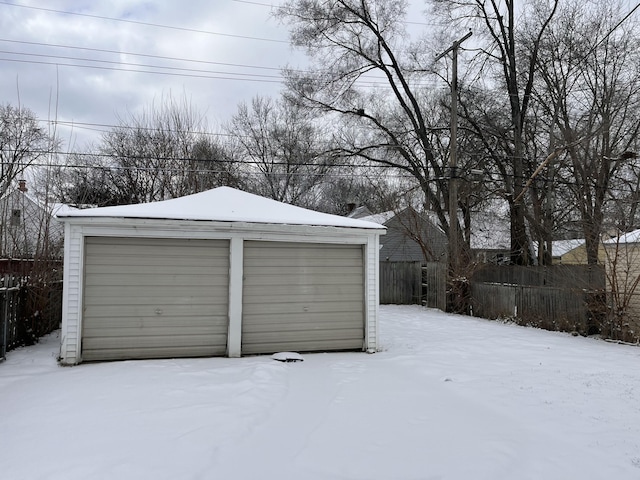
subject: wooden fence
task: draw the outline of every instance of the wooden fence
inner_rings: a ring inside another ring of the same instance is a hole
[[[4,359],[7,352],[19,346],[33,344],[41,337],[59,328],[62,316],[62,281],[30,284],[28,279],[5,276],[0,279],[0,360]]]
[[[508,318],[520,323],[551,330],[574,331],[585,334],[597,331],[603,314],[606,310],[605,281],[605,274],[603,266],[573,265],[561,265],[544,267],[500,266],[488,265],[475,272],[470,283],[472,315],[489,319]]]
[[[589,333],[591,326],[590,321],[592,317],[590,305],[591,293],[585,290],[571,290],[563,288],[549,287],[493,284],[471,282],[471,301],[472,315],[489,319],[496,319],[503,318],[513,320],[519,323],[544,328],[550,330],[575,331],[585,334]]]
[[[422,293],[422,266],[421,262],[380,262],[380,304],[420,304]]]
[[[0,289],[0,360],[4,360],[8,351],[14,348],[18,342],[19,337],[18,332],[18,308],[20,287],[6,287]]]
[[[607,309],[605,290],[606,285],[604,268],[600,266],[572,265],[561,265],[545,267],[531,267],[484,265],[472,275],[469,286],[471,314],[475,316],[490,319],[506,318],[519,323],[552,330],[573,331],[585,334],[601,331]],[[418,304],[447,311],[447,265],[442,263],[398,262],[380,262],[380,304]]]
[[[447,269],[446,265],[441,263],[401,262],[380,262],[380,304],[416,304],[446,310],[446,279]]]
[[[423,265],[422,270],[422,305],[431,308],[436,308],[446,312],[447,304],[447,265],[443,263],[431,262]]]
[[[475,283],[487,283],[566,288],[591,289],[605,289],[605,273],[603,265],[564,265],[542,266],[515,266],[493,265],[484,265],[473,273],[471,281]]]

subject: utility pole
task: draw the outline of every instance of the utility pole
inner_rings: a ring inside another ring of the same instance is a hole
[[[449,175],[449,230],[448,241],[449,269],[450,281],[455,279],[459,269],[459,248],[458,237],[459,239],[457,210],[458,202],[458,183],[457,160],[457,130],[458,124],[457,111],[458,81],[457,69],[458,59],[458,49],[462,43],[472,36],[472,32],[470,30],[467,34],[458,40],[453,42],[452,46],[437,56],[435,61],[438,61],[451,51],[452,53],[451,105]],[[453,299],[457,307],[461,304],[460,299],[456,298],[458,293],[454,291]]]

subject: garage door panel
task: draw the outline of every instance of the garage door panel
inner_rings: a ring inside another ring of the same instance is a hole
[[[271,314],[290,314],[305,315],[315,313],[332,313],[336,314],[345,313],[358,313],[362,312],[362,306],[360,302],[354,300],[350,301],[329,301],[324,302],[304,303],[287,302],[283,303],[247,304],[243,308],[243,312],[249,322],[259,322],[261,316]]]
[[[255,250],[246,252],[245,258],[250,259],[254,258],[258,259],[265,258],[300,259],[306,261],[309,259],[317,258],[316,254],[319,247],[323,247],[324,251],[322,258],[346,258],[351,259],[355,258],[351,254],[352,245],[307,243],[273,242],[257,242],[262,244],[260,246],[260,251]],[[331,247],[333,248],[329,251],[324,247]],[[265,255],[261,252],[269,252]],[[283,244],[287,247],[282,248]]]
[[[85,245],[85,281],[83,311],[82,352],[83,360],[96,360],[187,356],[220,355],[225,353],[228,327],[228,296],[229,242],[222,240],[205,240],[87,237]]]
[[[89,274],[114,275],[122,276],[129,275],[193,275],[208,276],[211,272],[210,267],[202,262],[197,265],[187,265],[183,264],[175,266],[159,265],[141,265],[136,261],[132,260],[132,264],[124,265],[113,264],[107,265],[90,265],[86,268],[85,272]],[[163,257],[163,262],[166,260]]]
[[[243,353],[268,353],[281,350],[306,351],[320,351],[354,349],[362,349],[364,344],[364,283],[363,249],[358,245],[332,245],[245,241],[242,347]]]
[[[198,256],[202,253],[207,256],[216,256],[224,257],[224,246],[221,242],[217,245],[207,245],[203,243],[197,244],[194,242],[209,242],[209,240],[190,240],[191,246],[185,250],[185,239],[179,238],[173,239],[159,238],[115,237],[104,237],[91,237],[91,246],[92,250],[99,254],[104,253],[111,255],[118,252],[121,256],[134,255],[153,255],[148,248],[148,241],[153,242],[153,251],[158,252],[165,256],[179,256],[181,257]]]
[[[110,318],[108,322],[94,322],[89,327],[85,326],[83,330],[87,333],[93,333],[99,331],[112,330],[114,331],[141,328],[159,328],[174,327],[185,333],[190,329],[204,327],[209,328],[213,331],[227,331],[226,326],[221,323],[225,317],[224,315],[212,316],[208,315],[206,316],[185,318],[181,317],[148,318],[138,317],[116,317]]]
[[[171,343],[174,345],[187,338],[195,345],[200,344],[209,344],[209,337],[218,336],[225,336],[227,333],[225,328],[208,325],[192,326],[185,328],[174,325],[154,326],[154,332],[158,334],[153,336],[148,334],[149,330],[148,326],[134,326],[130,325],[125,327],[101,328],[96,328],[91,331],[92,335],[87,337],[86,342],[90,345],[101,345],[103,348],[116,338],[120,347],[130,344],[134,344],[142,346],[149,343],[158,345],[165,341],[164,337],[168,335],[176,337]],[[196,340],[195,336],[202,337]]]
[[[314,295],[357,295],[361,293],[362,289],[361,285],[337,285],[333,283],[327,284],[314,284],[306,285],[302,284],[286,285],[262,285],[250,284],[252,287],[252,297],[245,300],[249,303],[260,303],[265,299],[289,295],[292,300],[299,296]]]
[[[98,301],[101,299],[110,299],[116,296],[122,299],[141,298],[145,299],[164,298],[163,294],[159,292],[157,286],[145,285],[139,285],[134,289],[128,289],[124,290],[119,286],[109,286],[85,285],[84,292],[85,298],[92,298]],[[206,297],[211,294],[224,299],[224,292],[218,293],[218,289],[211,289],[217,285],[211,283],[208,285],[200,285],[180,286],[175,285],[171,288],[175,298],[199,298]]]
[[[130,265],[133,258],[136,264],[143,266],[157,265],[157,255],[152,254],[148,251],[142,250],[135,254],[122,253],[120,249],[115,249],[104,251],[97,251],[92,248],[92,252],[100,256],[95,259],[95,265],[111,265],[115,262],[122,265]],[[163,264],[170,268],[179,267],[183,265],[196,267],[202,264],[202,259],[209,261],[224,258],[225,254],[217,255],[213,255],[201,248],[196,248],[192,250],[184,251],[179,254],[169,253],[162,253]],[[108,261],[111,256],[118,256],[116,260]]]
[[[247,313],[252,312],[251,308],[254,307],[257,309],[256,313],[260,313],[260,307],[277,309],[281,306],[285,309],[288,305],[295,308],[295,311],[313,311],[317,307],[312,307],[311,305],[326,303],[335,305],[335,308],[340,308],[347,307],[349,303],[353,303],[355,310],[361,310],[361,303],[352,299],[354,298],[344,294],[339,294],[333,295],[327,294],[325,295],[313,295],[299,296],[290,302],[283,302],[267,295],[261,296],[257,296],[246,303],[247,309]]]
[[[305,276],[299,276],[298,279],[297,285],[311,286],[324,285],[357,286],[362,279],[362,276],[357,274],[349,275],[344,275],[333,277],[329,276],[323,277],[313,277],[309,275]],[[250,278],[246,278],[244,284],[246,286],[262,286],[277,285],[277,280],[267,275],[254,275]]]
[[[297,268],[319,268],[326,267],[328,263],[348,267],[361,266],[363,262],[359,259],[355,259],[351,257],[344,256],[316,258],[309,258],[296,255],[292,257],[273,256],[268,258],[250,257],[245,257],[245,263],[250,266],[260,266],[264,268],[272,268],[277,269],[282,266],[282,260],[290,260],[295,259]]]
[[[207,298],[208,294],[207,289],[203,288],[201,295],[192,295],[177,296],[172,299],[172,305],[176,306],[187,305],[211,305],[204,300],[211,300],[220,304],[226,302],[227,298],[223,295],[212,295],[211,299]],[[126,296],[119,297],[119,305],[140,305],[159,304],[166,300],[165,296],[157,295],[138,295],[133,294]],[[112,301],[108,298],[94,294],[85,296],[92,306],[108,306],[112,305]],[[218,309],[226,311],[226,305],[218,305]]]
[[[313,336],[309,336],[309,330],[305,325],[298,329],[289,329],[284,332],[276,332],[270,330],[257,333],[249,334],[248,340],[257,342],[261,341],[265,342],[290,341],[300,342],[325,341],[332,341],[335,337],[335,332],[326,328],[318,329]],[[362,335],[360,329],[354,328],[340,328],[341,340],[355,340],[359,342],[358,347],[361,347]]]
[[[87,286],[94,286],[103,287],[112,286],[116,283],[120,285],[139,287],[143,288],[151,282],[157,287],[172,287],[184,280],[185,275],[106,275],[97,274],[86,277],[85,281]],[[222,278],[212,278],[206,275],[187,275],[192,285],[205,285],[213,287],[227,287],[229,281]]]
[[[172,299],[172,304],[161,304],[160,301],[166,302],[166,299],[159,299],[154,305],[162,305],[162,307],[154,307],[147,304],[124,304],[120,303],[117,305],[93,305],[85,309],[85,314],[92,317],[115,318],[127,317],[136,318],[136,317],[160,320],[165,317],[185,323],[189,322],[190,318],[201,316],[209,317],[226,313],[226,309],[221,305],[216,309],[210,305],[204,304],[176,304]],[[156,313],[156,309],[162,309],[161,314]]]
[[[251,334],[275,331],[281,332],[282,330],[293,331],[312,330],[316,329],[321,330],[325,329],[330,330],[351,330],[359,332],[357,336],[363,336],[359,328],[354,329],[351,325],[346,325],[341,316],[323,313],[308,315],[303,317],[292,315],[267,315],[263,317],[261,321],[252,326]]]
[[[252,274],[258,276],[275,276],[285,279],[293,275],[300,275],[327,276],[332,277],[344,274],[353,275],[354,266],[350,266],[340,265],[306,266],[294,265],[290,266],[284,265],[270,267],[262,265],[256,265],[257,270]],[[359,269],[362,265],[356,265]]]
[[[248,344],[244,351],[245,354],[257,354],[269,352],[274,352],[291,351],[291,345],[294,344],[298,347],[294,351],[301,352],[321,352],[328,351],[327,346],[329,340],[310,340],[307,336],[303,339],[288,339],[280,341],[276,340],[275,341],[263,342],[257,339]],[[337,351],[362,350],[362,339],[341,339],[331,338],[331,350]]]
[[[179,358],[194,357],[221,356],[225,354],[225,350],[212,350],[209,345],[195,347],[192,345],[181,347],[166,347],[168,346],[138,348],[138,353],[135,359]],[[100,360],[103,361],[127,359],[130,352],[130,348],[106,348],[100,350]]]
[[[292,300],[288,302],[282,302],[282,299],[277,297],[271,296],[267,294],[261,295],[257,295],[247,300],[246,305],[250,306],[253,305],[278,304],[285,305],[298,304],[303,307],[311,303],[321,303],[325,302],[329,303],[344,302],[348,302],[352,301],[359,306],[360,302],[353,300],[353,295],[349,295],[348,293],[339,292],[334,294],[329,293],[323,294],[313,294],[285,295]]]
[[[214,335],[209,336],[205,335],[181,335],[174,338],[170,345],[166,344],[165,337],[151,337],[146,335],[139,337],[104,337],[92,339],[87,339],[83,341],[83,347],[92,352],[97,352],[101,353],[107,350],[118,349],[126,353],[125,359],[137,359],[144,349],[153,348],[160,350],[163,348],[168,349],[177,347],[182,348],[186,356],[192,356],[188,349],[191,348],[200,352],[207,351],[207,356],[219,352],[223,355],[225,351],[224,347],[218,350],[210,346],[222,340]],[[136,350],[136,357],[130,357],[131,350]]]

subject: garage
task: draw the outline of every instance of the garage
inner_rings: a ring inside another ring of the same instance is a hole
[[[208,191],[164,201],[143,204],[73,210],[57,217],[65,223],[63,310],[60,362],[68,366],[87,361],[221,356],[236,357],[285,351],[333,351],[346,350],[376,352],[378,347],[378,260],[379,238],[386,230],[379,224],[311,211],[224,186]]]
[[[245,241],[242,349],[243,353],[267,353],[277,351],[321,351],[362,349],[364,343],[363,250],[360,245],[333,245]]]
[[[190,357],[224,355],[226,350],[228,319],[229,242],[223,240],[87,237],[85,241],[84,322],[82,333],[82,348],[84,361],[152,358],[168,356],[175,357]]]

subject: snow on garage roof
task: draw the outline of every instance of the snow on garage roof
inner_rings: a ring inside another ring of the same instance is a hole
[[[89,218],[126,218],[212,221],[300,225],[331,226],[370,229],[384,229],[385,227],[376,223],[318,212],[283,203],[228,187],[219,187],[207,191],[173,199],[162,201],[140,204],[82,209],[58,213],[59,220],[82,217]]]

